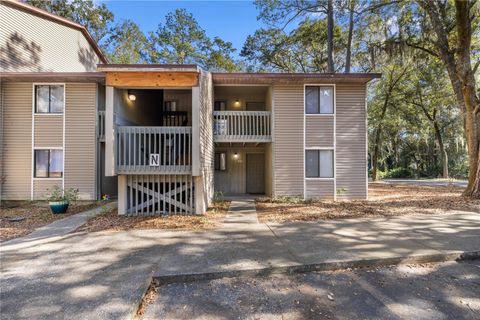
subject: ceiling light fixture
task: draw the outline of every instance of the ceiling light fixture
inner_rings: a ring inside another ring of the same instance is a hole
[[[132,101],[135,101],[136,100],[136,96],[129,90],[128,91],[128,99]]]

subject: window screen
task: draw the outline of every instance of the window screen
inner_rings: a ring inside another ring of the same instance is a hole
[[[35,88],[35,113],[62,113],[64,108],[64,85],[36,85]]]
[[[35,150],[34,158],[35,164],[35,169],[34,176],[37,178],[61,178],[63,175],[63,150],[55,150]]]
[[[334,92],[333,87],[329,86],[307,86],[305,89],[305,110],[306,114],[334,114]]]
[[[214,164],[215,170],[225,171],[226,169],[226,153],[222,152],[223,153],[215,153]]]
[[[305,150],[305,176],[308,178],[334,178],[334,161],[333,150]]]
[[[306,177],[319,177],[319,154],[318,150],[307,150],[306,153]]]

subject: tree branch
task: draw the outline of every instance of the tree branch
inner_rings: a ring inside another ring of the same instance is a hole
[[[472,71],[473,71],[474,75],[475,74],[480,65],[480,60],[478,60],[475,64]]]
[[[419,44],[409,42],[407,39],[405,42],[406,45],[416,49],[418,49],[427,53],[435,57],[439,57],[439,55],[435,52],[432,50],[419,45]]]

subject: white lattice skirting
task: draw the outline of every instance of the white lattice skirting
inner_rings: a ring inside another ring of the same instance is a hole
[[[127,205],[126,214],[135,216],[140,215],[183,214],[194,214],[194,186],[193,177],[189,175],[128,175],[126,193]]]

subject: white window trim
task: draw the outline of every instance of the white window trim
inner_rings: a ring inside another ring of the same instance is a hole
[[[63,116],[65,112],[66,103],[65,99],[66,95],[65,94],[66,88],[66,84],[64,83],[33,83],[33,102],[32,100],[33,108],[33,114],[36,116]],[[61,113],[55,112],[57,113],[45,112],[36,112],[36,107],[35,103],[36,99],[35,88],[37,86],[42,86],[40,85],[47,86],[45,85],[53,86],[51,85],[63,86],[64,90],[63,91],[63,110]]]
[[[333,181],[334,187],[334,192],[333,197],[335,202],[337,199],[337,165],[336,142],[336,116],[337,112],[336,85],[335,83],[304,83],[303,88],[303,112],[304,116],[303,131],[303,173],[304,183],[303,194],[303,198],[306,199],[307,189],[307,181],[317,181],[321,180],[326,181]],[[333,117],[333,148],[323,147],[306,147],[306,117]],[[306,178],[305,173],[306,168],[305,163],[305,151],[310,149],[323,150],[333,150],[333,166],[334,174],[333,178]],[[307,86],[329,86],[333,87],[334,95],[333,108],[334,106],[334,114],[306,114],[306,102],[305,100],[306,96],[305,94]]]
[[[312,117],[335,117],[336,113],[336,84],[304,84],[304,92],[303,105],[304,103],[303,111],[305,115],[305,116]],[[333,104],[334,112],[332,113],[307,113],[306,110],[306,94],[305,96],[306,87],[332,87],[333,89]]]
[[[62,181],[62,189],[66,188],[65,187],[65,134],[66,102],[66,96],[67,86],[65,82],[32,82],[32,92],[31,129],[32,130],[31,137],[31,185],[30,196],[31,200],[34,200],[34,181],[43,180],[47,180],[51,181],[55,180]],[[35,170],[34,153],[36,149],[45,149],[48,147],[35,147],[35,117],[39,116],[41,117],[46,116],[62,116],[63,118],[62,141],[62,147],[49,147],[49,149],[63,149],[63,171],[62,178],[34,178]],[[63,93],[63,98],[64,104],[62,113],[36,113],[35,98],[36,100],[35,91],[35,85],[63,85],[64,88]]]

